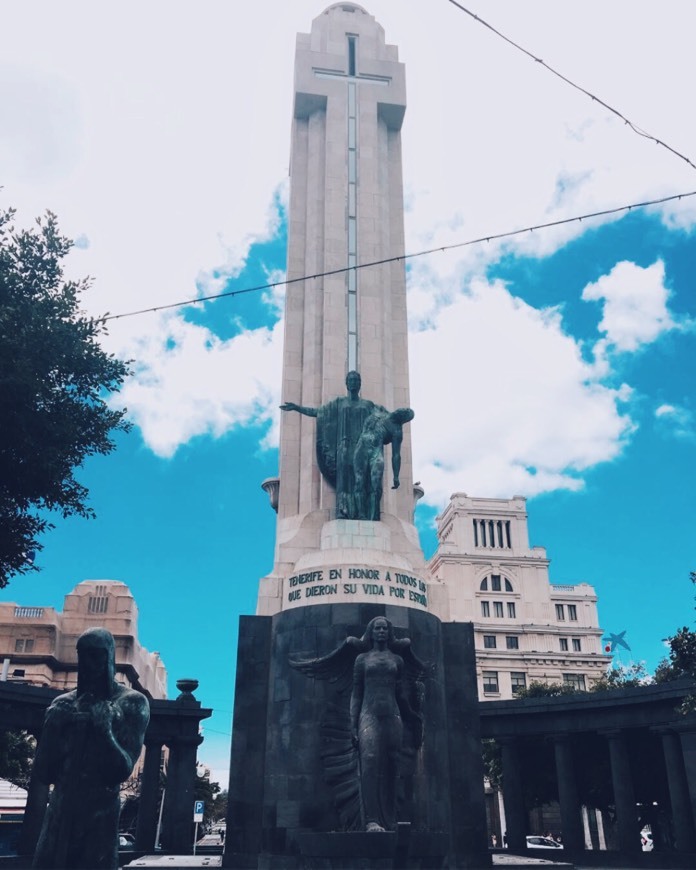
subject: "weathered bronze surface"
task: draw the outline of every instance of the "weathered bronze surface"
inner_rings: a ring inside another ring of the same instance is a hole
[[[393,489],[400,486],[401,448],[404,425],[414,418],[414,410],[407,408],[389,412],[386,408],[359,397],[361,378],[358,372],[352,371],[345,377],[348,396],[336,398],[318,408],[304,407],[289,401],[280,406],[282,411],[295,411],[306,416],[317,418],[316,451],[319,467],[323,476],[336,491],[336,516],[340,518],[379,520],[384,470],[384,445],[392,444]]]
[[[341,685],[353,678],[349,705],[334,704],[322,727],[326,734],[323,756],[328,782],[333,786],[338,812],[345,829],[378,832],[395,829],[397,821],[397,781],[407,756],[412,760],[422,744],[423,731],[421,711],[424,693],[423,678],[427,669],[411,651],[409,638],[396,640],[391,622],[384,617],[378,616],[369,622],[362,638],[350,637],[338,648],[325,657],[306,661],[290,660],[291,666],[316,679],[326,679],[338,684],[340,699]]]
[[[35,775],[43,782],[54,786],[33,861],[33,868],[118,868],[119,785],[128,778],[140,753],[149,717],[149,704],[144,695],[115,683],[114,637],[106,629],[92,628],[83,633],[77,641],[78,665],[78,689],[56,697],[46,712],[45,721],[34,764]]]

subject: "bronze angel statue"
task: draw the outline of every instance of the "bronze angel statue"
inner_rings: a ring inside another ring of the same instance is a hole
[[[410,639],[396,639],[391,621],[381,616],[370,620],[362,638],[349,637],[329,655],[311,660],[290,660],[290,665],[313,678],[327,680],[337,685],[336,699],[328,706],[322,725],[322,758],[326,779],[333,791],[337,810],[345,830],[385,831],[396,828],[397,780],[413,762],[422,742],[423,730],[421,709],[424,695],[423,679],[429,669],[412,653]]]

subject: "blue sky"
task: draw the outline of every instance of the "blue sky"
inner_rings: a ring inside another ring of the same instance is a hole
[[[415,259],[408,268],[415,471],[427,491],[416,518],[427,555],[435,547],[433,518],[452,492],[499,497],[527,494],[531,544],[547,547],[552,583],[590,582],[599,594],[600,623],[607,632],[625,631],[634,658],[653,668],[665,652],[661,639],[693,620],[694,472],[695,244],[696,196],[683,202]],[[87,310],[117,313],[261,283],[283,275],[294,34],[307,29],[322,5],[272,2],[274,14],[248,9],[242,19],[230,3],[120,5],[121,13],[99,17],[88,3],[46,4],[38,21],[20,7],[6,15],[10,46],[0,67],[0,88],[12,122],[0,139],[3,197],[27,224],[48,207],[57,213],[64,231],[83,241],[69,259],[74,274],[95,276]],[[0,597],[19,604],[57,606],[81,579],[117,579],[129,584],[139,606],[141,643],[161,653],[171,679],[198,677],[201,702],[216,709],[200,753],[222,783],[226,775],[238,616],[254,612],[258,579],[272,567],[275,516],[259,483],[276,472],[283,293],[277,290],[112,322],[107,347],[136,361],[135,375],[118,398],[136,424],[112,455],[89,460],[81,473],[98,519],[57,521],[39,558],[42,573],[13,581]],[[381,0],[368,5],[406,62],[409,106],[403,131],[407,250],[414,251],[696,188],[695,171],[547,75],[445,3],[428,5],[430,36],[424,38],[421,5]],[[696,24],[696,10],[667,2],[657,31],[651,3],[587,3],[503,2],[475,10],[655,134],[695,160],[696,124],[683,110],[695,63],[688,39]],[[636,39],[624,40],[625,16],[630,9]],[[128,65],[113,45],[127,46]]]

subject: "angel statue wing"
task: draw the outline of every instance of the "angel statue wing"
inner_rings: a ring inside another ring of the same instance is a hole
[[[322,657],[304,660],[298,659],[289,659],[290,666],[311,678],[329,681],[336,684],[337,690],[341,692],[350,687],[352,682],[353,667],[358,654],[364,650],[364,645],[361,640],[355,637],[348,637],[340,646],[327,655]]]
[[[423,709],[425,697],[425,680],[433,675],[435,669],[434,665],[422,662],[413,652],[410,638],[396,639],[391,646],[392,651],[400,655],[404,663],[404,689],[412,714],[409,718],[404,721],[404,736],[403,751],[405,768],[409,768],[423,742]]]
[[[335,806],[343,831],[356,831],[361,829],[361,810],[358,754],[352,742],[349,707],[354,664],[358,654],[366,648],[361,640],[355,637],[348,637],[338,648],[325,656],[309,660],[289,659],[289,665],[309,677],[334,683],[335,691],[329,699],[320,723],[321,756],[325,780],[332,792]]]
[[[358,655],[370,648],[371,644],[366,638],[370,626],[363,638],[349,637],[336,649],[326,656],[308,660],[290,659],[289,664],[309,677],[330,682],[336,689],[331,693],[320,723],[321,755],[325,780],[332,791],[335,807],[344,831],[362,830],[359,757],[352,741],[350,714],[350,703],[354,664]],[[424,680],[434,669],[420,661],[413,653],[410,639],[395,639],[391,636],[389,649],[404,661],[403,680],[408,709],[404,718],[404,732],[400,766],[404,777],[413,776],[418,751],[422,743],[423,725],[422,711],[425,692]]]

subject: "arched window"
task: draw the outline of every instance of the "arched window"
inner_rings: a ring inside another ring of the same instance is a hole
[[[499,591],[514,592],[513,587],[510,581],[505,577],[499,574],[492,574],[483,578],[480,584],[480,591],[488,591],[490,586],[491,591],[501,592]]]

